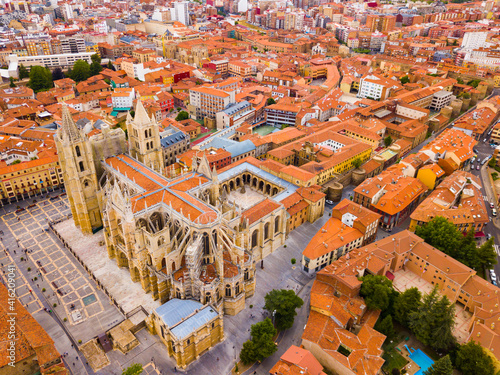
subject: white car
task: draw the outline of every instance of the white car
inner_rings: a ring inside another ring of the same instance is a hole
[[[476,168],[478,170],[480,170],[480,165],[478,164]]]

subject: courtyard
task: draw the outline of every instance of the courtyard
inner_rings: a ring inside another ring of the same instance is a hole
[[[434,286],[430,283],[421,278],[416,274],[407,270],[400,270],[394,274],[395,278],[393,282],[393,286],[397,291],[402,292],[412,287],[418,288],[423,295],[430,293]],[[466,311],[462,305],[455,303],[455,325],[453,333],[459,344],[463,344],[467,342],[467,338],[469,335],[468,329],[471,323],[472,314]]]
[[[227,199],[229,202],[234,203],[239,206],[245,210],[253,206],[261,201],[266,198],[262,193],[263,192],[253,190],[247,185],[245,185],[245,191],[246,192],[242,193],[240,188],[236,190],[233,190],[228,194]]]

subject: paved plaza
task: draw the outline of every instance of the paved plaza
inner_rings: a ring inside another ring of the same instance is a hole
[[[103,230],[91,236],[83,234],[75,225],[73,219],[69,219],[54,225],[54,229],[64,240],[90,272],[96,278],[125,314],[129,313],[140,305],[150,313],[161,305],[159,300],[153,300],[151,293],[146,294],[139,282],[134,283],[131,278],[130,271],[126,268],[122,268],[118,267],[116,261],[108,257],[108,253],[104,241],[104,237]]]

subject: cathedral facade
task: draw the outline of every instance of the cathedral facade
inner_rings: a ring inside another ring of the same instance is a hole
[[[211,170],[206,157],[179,176],[170,179],[164,176],[158,125],[154,118],[149,117],[139,100],[134,119],[127,117],[128,141],[121,129],[113,129],[103,126],[101,133],[88,138],[78,129],[66,107],[63,107],[63,123],[55,138],[66,188],[75,224],[85,233],[90,234],[103,229],[108,256],[116,261],[118,266],[128,268],[133,281],[140,282],[144,290],[163,303],[171,299],[194,299],[213,306],[220,312],[233,315],[244,309],[246,299],[255,293],[255,263],[283,245],[287,234],[287,210],[280,201],[293,194],[298,187],[259,168],[255,159],[248,161],[244,160],[221,171]],[[255,200],[245,205],[233,198],[246,196],[249,191]]]

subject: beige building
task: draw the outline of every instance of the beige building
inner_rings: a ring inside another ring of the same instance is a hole
[[[150,328],[154,333],[158,334],[162,342],[166,345],[169,355],[175,359],[178,367],[184,368],[193,361],[199,358],[200,355],[224,339],[223,322],[222,314],[218,313],[216,309],[209,304],[205,305],[193,300],[188,300],[172,299],[155,310],[150,321]]]

